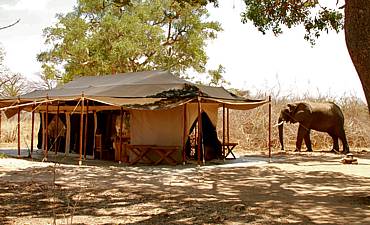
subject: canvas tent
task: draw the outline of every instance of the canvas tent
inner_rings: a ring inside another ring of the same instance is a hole
[[[186,160],[185,153],[185,148],[192,125],[197,121],[199,125],[198,132],[198,153],[203,151],[201,127],[201,114],[205,112],[213,126],[217,126],[218,108],[245,110],[252,109],[270,101],[267,100],[250,100],[235,95],[220,87],[213,87],[194,84],[179,78],[167,71],[146,71],[100,76],[86,76],[77,78],[61,87],[50,90],[37,90],[19,97],[0,100],[0,105],[8,117],[16,115],[21,110],[33,112],[32,119],[35,112],[39,112],[41,116],[42,149],[48,152],[48,129],[51,118],[55,117],[60,118],[56,124],[66,128],[64,144],[65,154],[69,153],[72,146],[71,141],[75,136],[74,143],[81,158],[88,153],[95,155],[102,141],[95,138],[102,134],[105,140],[112,140],[116,160],[129,163],[149,161],[154,163],[171,162],[178,163]],[[225,137],[221,143],[225,146]],[[149,153],[153,149],[157,154]]]

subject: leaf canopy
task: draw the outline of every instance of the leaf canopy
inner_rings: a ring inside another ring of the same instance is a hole
[[[283,26],[290,28],[301,25],[303,25],[306,31],[304,38],[312,44],[315,44],[315,40],[319,37],[322,32],[327,32],[331,30],[338,32],[343,29],[344,19],[341,7],[332,8],[320,5],[319,0],[244,0],[246,6],[245,10],[241,15],[243,24],[249,21],[252,21],[259,31],[265,34],[266,32],[271,30],[276,35],[282,34]]]
[[[204,72],[208,58],[205,51],[207,40],[216,38],[216,33],[222,29],[219,22],[207,21],[209,15],[205,5],[196,2],[191,4],[185,1],[159,0],[133,0],[129,1],[107,0],[80,0],[72,12],[62,15],[57,15],[57,24],[44,29],[45,42],[50,48],[38,54],[38,60],[43,63],[43,68],[47,69],[48,77],[52,74],[58,79],[64,82],[71,80],[74,76],[97,75],[148,70],[168,70],[180,76],[186,69],[193,69],[198,72]]]

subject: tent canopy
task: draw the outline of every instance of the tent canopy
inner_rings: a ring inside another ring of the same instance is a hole
[[[148,109],[150,110],[172,108],[196,100],[200,97],[204,101],[216,103],[220,105],[224,104],[225,107],[236,109],[249,109],[254,108],[266,103],[266,100],[251,100],[237,96],[229,92],[222,87],[213,87],[195,84],[189,82],[178,77],[167,71],[145,71],[143,72],[136,72],[99,76],[86,76],[77,78],[61,87],[50,90],[37,90],[16,98],[0,99],[0,107],[7,107],[20,104],[43,101],[47,99],[51,101],[55,100],[68,101],[79,100],[83,94],[86,99],[88,99],[99,102],[104,104],[132,109]]]

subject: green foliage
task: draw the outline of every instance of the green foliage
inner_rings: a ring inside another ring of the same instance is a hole
[[[291,28],[299,25],[303,25],[306,31],[304,38],[312,44],[315,44],[315,40],[319,37],[321,32],[332,30],[339,32],[343,27],[344,22],[343,13],[340,9],[333,9],[321,6],[318,0],[293,1],[289,0],[244,0],[246,7],[245,11],[241,15],[243,24],[250,20],[258,29],[258,30],[264,34],[270,30],[276,35],[282,34],[282,25]]]
[[[148,70],[168,70],[179,75],[188,69],[193,69],[198,72],[204,72],[208,58],[205,51],[206,40],[216,38],[216,33],[221,30],[220,23],[206,21],[208,17],[208,12],[204,5],[196,4],[189,4],[185,1],[180,2],[168,0],[133,0],[129,1],[115,0],[80,0],[72,13],[57,16],[58,22],[53,26],[44,29],[45,42],[51,47],[38,55],[38,60],[43,63],[45,69],[49,69],[46,74],[49,78],[53,77],[64,82],[71,80],[74,76],[97,75]]]
[[[225,67],[224,67],[221,65],[220,64],[216,70],[208,70],[208,76],[210,79],[208,85],[213,86],[221,86],[226,84],[230,84],[223,78],[223,74],[225,73]]]

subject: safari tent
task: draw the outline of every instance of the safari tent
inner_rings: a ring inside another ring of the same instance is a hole
[[[32,112],[32,132],[34,132],[34,118],[36,112],[40,114],[40,124],[38,148],[43,149],[45,158],[52,152],[56,154],[78,154],[80,162],[84,158],[89,157],[119,161],[129,164],[143,163],[156,164],[166,163],[175,164],[185,162],[192,156],[199,162],[215,158],[225,158],[235,144],[229,143],[228,132],[228,109],[249,110],[269,102],[269,100],[251,100],[237,96],[220,87],[215,87],[193,84],[174,75],[167,71],[146,71],[100,76],[86,76],[77,78],[61,87],[50,90],[37,90],[19,97],[0,100],[0,106],[8,118],[17,115],[19,120],[21,110]],[[223,124],[223,136],[218,138],[216,130],[219,108],[222,108]],[[33,137],[30,145],[32,153],[34,142]],[[18,127],[18,136],[21,135]]]

